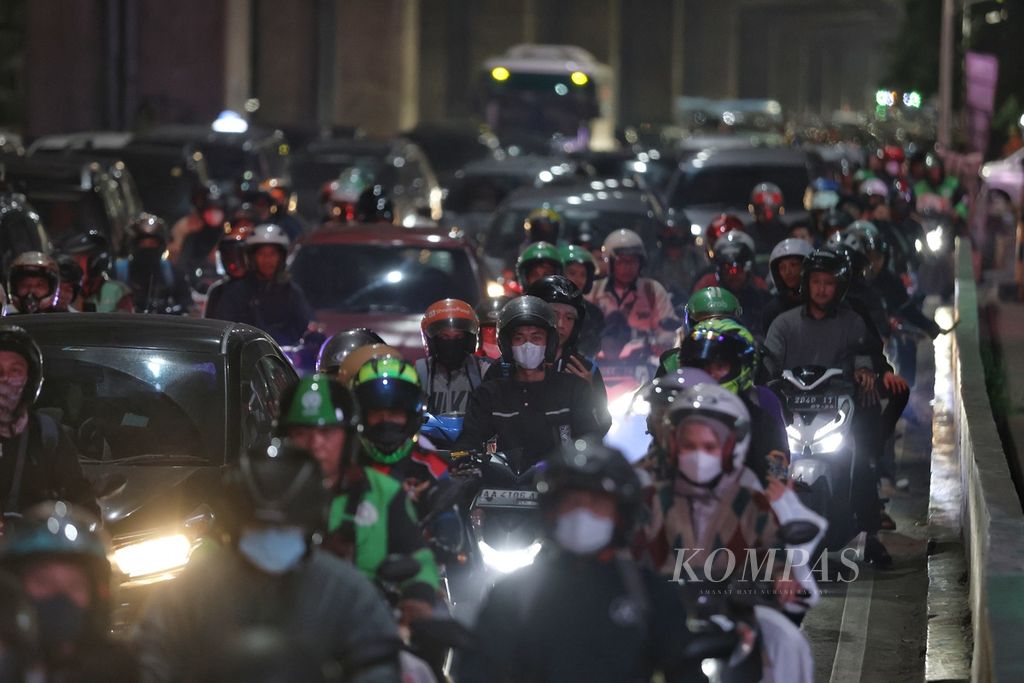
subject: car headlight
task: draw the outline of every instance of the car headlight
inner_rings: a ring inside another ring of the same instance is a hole
[[[835,452],[841,447],[844,441],[844,435],[839,432],[835,432],[830,434],[822,439],[815,442],[818,452]]]
[[[173,578],[189,562],[193,545],[185,534],[170,534],[128,543],[114,549],[112,556],[113,563],[120,572],[127,577],[129,584],[137,584],[152,583]]]
[[[509,573],[532,564],[541,547],[540,542],[535,542],[528,547],[510,550],[497,550],[488,545],[485,541],[481,540],[477,542],[484,563],[489,567],[501,573]]]

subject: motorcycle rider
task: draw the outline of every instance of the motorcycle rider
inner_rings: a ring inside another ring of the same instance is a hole
[[[511,376],[487,380],[472,393],[461,433],[452,450],[480,450],[494,438],[497,450],[504,452],[516,471],[524,471],[560,444],[600,430],[593,407],[592,389],[585,381],[569,373],[555,371],[552,367],[559,347],[556,316],[550,305],[536,297],[525,295],[511,301],[502,309],[498,324],[498,341],[503,360],[513,370]]]
[[[67,236],[60,244],[60,251],[75,258],[84,273],[81,294],[72,304],[78,311],[107,313],[112,312],[133,312],[132,291],[128,285],[110,278],[109,273],[113,266],[109,241],[104,235],[95,230],[89,230],[83,233],[74,233]]]
[[[22,313],[27,314],[58,311],[60,296],[60,274],[58,265],[51,257],[41,252],[31,251],[20,254],[11,264],[8,276],[7,289],[10,293],[10,302],[6,314]]]
[[[649,488],[657,482],[670,479],[676,466],[662,444],[667,443],[664,419],[667,409],[671,406],[679,392],[684,388],[701,383],[715,383],[715,379],[705,371],[692,367],[680,367],[674,371],[658,376],[646,387],[644,398],[650,407],[646,420],[647,433],[652,437],[646,453],[636,466],[650,475],[651,481],[643,483]]]
[[[662,226],[659,234],[658,247],[649,270],[651,277],[665,286],[673,300],[681,301],[689,295],[697,275],[705,268],[706,261],[703,255],[694,245],[688,227],[676,226]]]
[[[439,584],[438,569],[432,553],[426,545],[418,525],[413,501],[405,492],[402,482],[370,466],[360,464],[358,452],[364,445],[362,438],[367,422],[351,392],[339,383],[323,375],[312,375],[301,379],[282,394],[277,432],[298,446],[309,450],[319,465],[324,482],[331,495],[324,544],[325,549],[353,564],[370,580],[375,580],[381,564],[389,554],[409,555],[420,563],[420,572],[402,585],[402,599],[399,604],[405,622],[429,615],[433,609]],[[390,427],[377,427],[375,431],[391,432]],[[406,365],[407,372],[415,376],[413,369]]]
[[[934,152],[928,152],[924,158],[924,176],[916,182],[913,188],[917,197],[921,197],[927,194],[934,194],[940,196],[944,201],[948,211],[955,214],[962,221],[966,222],[969,211],[966,192],[955,176],[947,175],[941,158]]]
[[[312,311],[301,289],[288,276],[284,268],[290,241],[280,226],[265,224],[256,227],[245,242],[248,271],[245,277],[225,285],[217,310],[210,313],[210,317],[251,325],[267,331],[280,345],[291,345],[297,343],[306,331],[312,316]]]
[[[129,226],[129,256],[116,260],[114,272],[117,280],[128,285],[133,293],[133,304],[137,311],[147,313],[184,313],[191,298],[185,280],[177,274],[167,255],[168,237],[167,227],[163,220],[151,214],[142,213]]]
[[[355,349],[372,344],[385,344],[384,340],[377,334],[368,328],[355,328],[350,330],[346,330],[331,336],[323,344],[319,350],[315,369],[317,373],[335,376],[338,372],[345,358]]]
[[[78,312],[72,306],[72,302],[77,299],[81,291],[84,272],[75,259],[69,255],[59,254],[54,257],[58,266],[60,278],[58,303],[54,311],[61,312]]]
[[[818,243],[825,243],[832,234],[843,229],[855,220],[854,216],[842,209],[834,209],[827,212],[822,219],[822,232],[819,236]]]
[[[561,215],[556,211],[547,207],[532,210],[523,222],[524,246],[539,242],[544,242],[555,245],[559,243],[564,222]]]
[[[627,229],[618,229],[609,234],[602,245],[602,253],[608,265],[609,276],[595,284],[589,298],[602,312],[606,321],[606,328],[627,325],[633,340],[643,338],[656,347],[666,347],[671,345],[678,324],[669,294],[659,282],[641,275],[647,259],[647,254],[641,237],[634,231]]]
[[[765,341],[765,366],[770,377],[780,377],[783,370],[808,365],[840,369],[858,385],[862,404],[876,392],[877,369],[875,363],[880,351],[872,348],[869,324],[844,301],[850,282],[850,265],[847,258],[829,250],[817,250],[805,259],[801,283],[805,304],[781,314],[772,323]],[[876,535],[881,523],[881,511],[870,449],[862,447],[855,452],[852,497],[859,528],[866,532],[865,560],[883,567],[891,565],[891,557]],[[862,411],[853,413],[858,435],[864,445],[876,440],[881,427]],[[890,371],[883,376],[883,386],[892,393],[900,389],[900,380]]]
[[[465,413],[470,394],[479,386],[490,365],[489,361],[474,355],[480,325],[473,307],[464,301],[456,299],[445,299],[428,306],[421,322],[421,332],[427,357],[416,361],[416,370],[427,395],[427,410],[433,415],[461,415]]]
[[[98,516],[99,508],[93,488],[82,472],[76,448],[66,433],[50,415],[32,410],[43,385],[43,360],[39,347],[25,330],[14,325],[0,325],[0,451],[9,457],[0,457],[0,509],[4,513],[18,513],[37,503],[58,498],[71,502]]]
[[[525,247],[517,260],[516,267],[517,282],[523,292],[534,282],[549,275],[562,274],[563,267],[561,254],[553,244],[546,242],[535,242]]]
[[[578,341],[586,319],[586,310],[583,305],[583,296],[573,283],[563,276],[555,275],[540,279],[528,288],[526,294],[536,297],[548,303],[556,314],[559,344],[554,363],[554,370],[572,374],[586,381],[592,387],[595,417],[602,426],[602,433],[606,433],[611,425],[611,418],[607,407],[608,401],[606,388],[602,374],[595,361],[582,355],[578,348]]]
[[[487,298],[479,304],[475,310],[480,327],[479,332],[478,347],[476,355],[493,361],[501,359],[501,351],[498,346],[497,335],[497,326],[501,310],[510,301],[506,296]]]
[[[112,638],[109,633],[113,600],[109,541],[100,528],[99,518],[64,501],[49,501],[32,506],[4,536],[0,551],[0,566],[16,576],[34,609],[38,630],[38,639],[47,681],[66,681],[70,683],[134,683],[139,680],[138,661],[128,645]]]
[[[235,224],[221,238],[217,246],[217,271],[225,276],[210,286],[207,291],[203,317],[216,318],[219,310],[221,297],[227,284],[245,277],[248,271],[248,267],[245,251],[245,241],[253,230],[246,224]]]
[[[755,256],[753,239],[745,231],[729,231],[714,245],[714,258],[715,272],[704,277],[695,285],[696,291],[709,287],[722,287],[734,295],[742,306],[741,322],[758,335],[763,334],[759,315],[768,301],[767,285],[761,277],[753,272]]]
[[[585,312],[582,329],[579,336],[578,345],[580,353],[587,357],[595,357],[601,347],[601,337],[604,327],[604,315],[598,307],[585,298],[592,290],[596,274],[596,264],[590,251],[578,245],[564,245],[559,248],[562,258],[564,275],[582,292]]]
[[[809,243],[803,240],[791,237],[779,242],[772,250],[769,261],[769,269],[775,294],[763,309],[761,329],[767,330],[775,318],[783,312],[799,306],[801,302],[800,291],[801,272],[804,260],[814,249]]]
[[[394,621],[375,587],[353,567],[317,546],[315,540],[324,526],[324,513],[328,502],[319,467],[308,451],[276,440],[265,452],[243,454],[238,467],[227,474],[224,517],[232,541],[226,546],[215,546],[193,557],[182,574],[155,593],[137,629],[136,642],[140,656],[144,683],[159,683],[188,680],[216,656],[226,637],[255,626],[272,624],[297,637],[321,660],[342,663],[347,679],[372,683],[398,680],[397,660],[400,643]],[[323,420],[341,420],[344,416],[322,406],[308,406],[311,412],[322,412]]]
[[[548,539],[533,564],[504,578],[489,593],[475,625],[477,647],[461,658],[457,679],[462,683],[528,681],[648,681],[657,671],[666,682],[697,680],[700,662],[683,660],[682,652],[692,637],[686,627],[686,611],[675,588],[639,566],[625,553],[642,508],[641,481],[621,453],[595,440],[572,440],[552,456],[537,485]]]
[[[755,243],[754,251],[757,257],[759,266],[767,267],[767,258],[772,247],[787,236],[788,227],[781,217],[785,211],[783,193],[777,185],[769,182],[760,182],[752,189],[748,209],[752,219],[743,230],[752,237]]]
[[[219,192],[204,185],[195,189],[192,194],[192,211],[177,221],[171,230],[171,239],[168,248],[171,261],[185,272],[189,272],[198,263],[206,260],[223,231],[223,227],[227,218],[224,201]]]
[[[726,289],[720,287],[712,286],[695,291],[686,304],[684,312],[685,323],[684,328],[680,330],[680,340],[701,321],[717,318],[726,318],[738,320],[742,314],[742,307],[734,295]]]

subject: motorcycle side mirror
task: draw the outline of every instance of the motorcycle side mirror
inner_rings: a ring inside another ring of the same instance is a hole
[[[111,497],[123,491],[127,483],[127,478],[122,474],[107,474],[93,482],[93,488],[97,499],[103,499]]]
[[[429,617],[409,622],[410,640],[418,646],[428,650],[457,649],[469,649],[473,643],[473,634],[466,626],[454,619]]]
[[[407,555],[392,554],[386,557],[377,568],[377,578],[385,583],[400,584],[413,578],[420,571],[421,567],[419,561],[412,557]]]
[[[779,534],[781,539],[788,545],[802,545],[811,541],[819,534],[820,530],[819,526],[813,522],[805,520],[795,520],[782,525]]]

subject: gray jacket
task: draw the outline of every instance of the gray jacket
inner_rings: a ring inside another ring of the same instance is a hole
[[[764,345],[766,351],[765,366],[771,377],[779,377],[784,370],[806,365],[815,365],[830,368],[841,368],[850,378],[858,368],[874,369],[868,351],[868,330],[862,317],[844,303],[837,308],[834,314],[818,319],[809,316],[804,305],[789,310],[777,316],[770,325]]]
[[[325,659],[347,663],[381,649],[394,655],[345,679],[362,683],[392,683],[400,680],[397,664],[398,637],[396,626],[379,591],[357,570],[340,559],[315,548],[299,568],[282,576],[272,576],[254,569],[232,550],[217,548],[200,554],[180,577],[165,584],[150,602],[135,635],[144,683],[167,683],[191,680],[197,668],[207,665],[221,650],[229,636],[249,627],[266,626],[278,629],[302,642]]]

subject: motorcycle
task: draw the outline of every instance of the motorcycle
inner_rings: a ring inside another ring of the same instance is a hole
[[[655,377],[659,359],[649,344],[642,342],[631,342],[621,349],[617,357],[599,357],[598,361],[608,394],[608,410],[613,422],[605,438],[606,443],[622,451],[630,462],[635,462],[645,456],[650,439],[647,432],[646,418],[649,408],[640,395],[641,390]]]
[[[856,445],[853,429],[853,419],[855,408],[855,388],[852,382],[846,379],[841,369],[816,366],[804,366],[784,371],[781,379],[772,382],[768,385],[780,397],[788,424],[786,429],[791,453],[790,476],[795,482],[798,495],[805,505],[828,521],[828,530],[823,541],[823,548],[830,550],[840,550],[856,535],[852,500],[854,461]]]
[[[931,294],[939,295],[944,299],[949,299],[953,293],[954,279],[954,250],[956,231],[954,217],[947,213],[932,210],[923,212],[920,217],[924,238],[915,240],[915,248],[918,253],[919,265],[917,269],[917,278],[918,292],[926,295]]]

